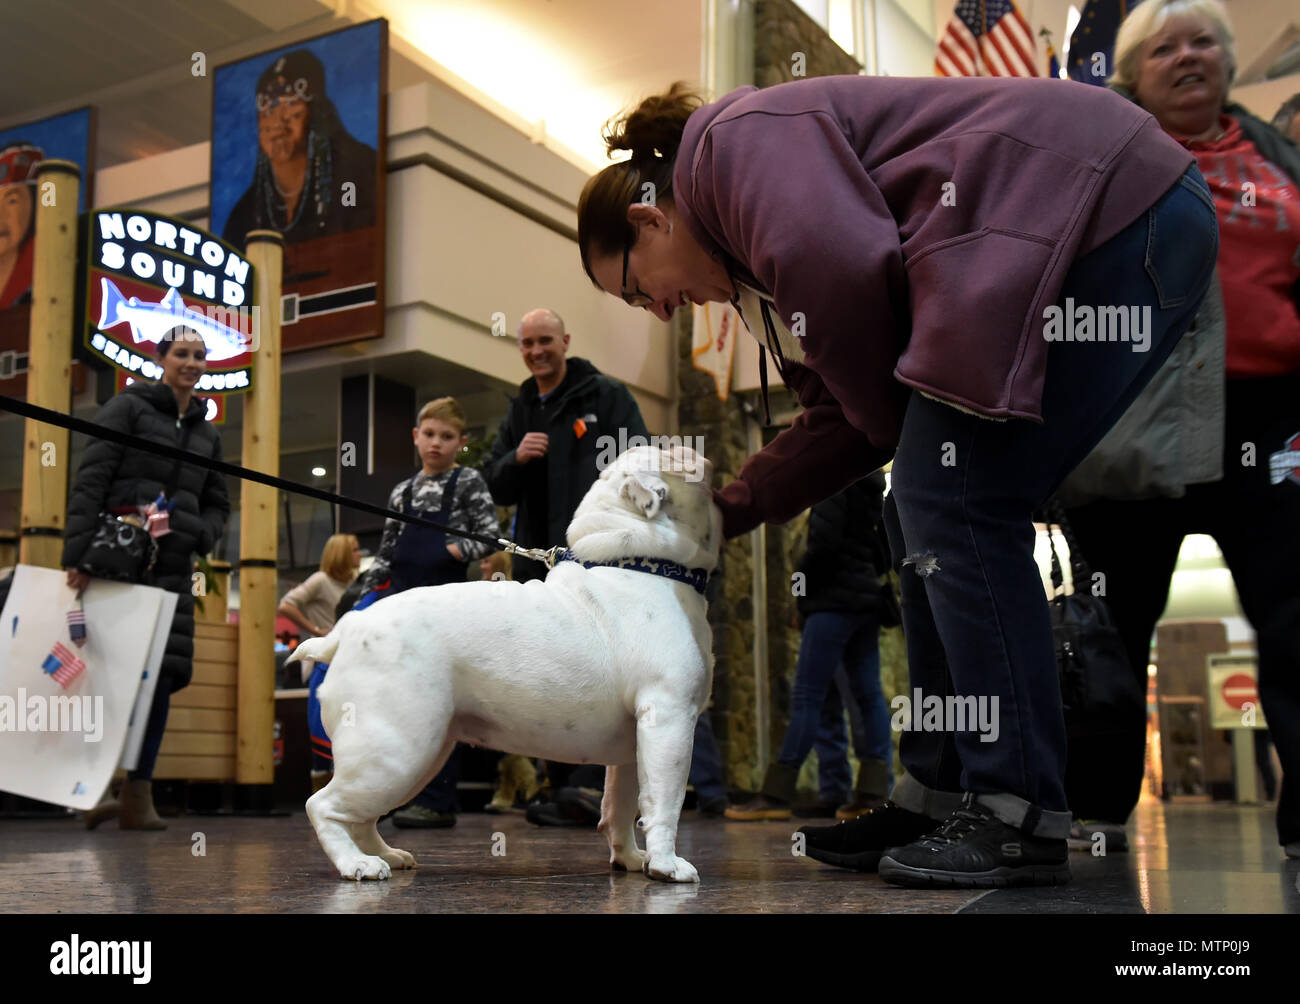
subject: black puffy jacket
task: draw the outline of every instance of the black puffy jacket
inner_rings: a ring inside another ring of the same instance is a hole
[[[231,509],[224,476],[190,465],[181,465],[170,523],[172,532],[157,539],[159,549],[150,584],[178,593],[177,605],[162,664],[162,676],[173,692],[189,684],[192,674],[194,607],[191,579],[194,553],[207,554],[219,539]],[[70,490],[62,565],[75,568],[93,538],[100,512],[120,507],[147,504],[163,491],[176,463],[169,458],[102,439],[90,440]],[[217,429],[205,420],[206,400],[194,395],[182,419],[174,392],[165,384],[136,382],[105,403],[93,418],[101,426],[180,447],[184,423],[190,430],[186,450],[220,460],[221,444]]]
[[[879,617],[881,612],[881,576],[889,569],[889,557],[881,528],[883,502],[884,474],[877,471],[813,507],[810,513],[807,548],[798,570],[804,574],[805,594],[797,599],[799,612],[805,617],[813,613],[829,611],[851,614],[871,614]]]

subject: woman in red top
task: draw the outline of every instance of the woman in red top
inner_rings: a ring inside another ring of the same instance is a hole
[[[1145,690],[1151,634],[1166,604],[1170,581],[1185,534],[1206,532],[1218,542],[1258,641],[1260,700],[1285,773],[1277,813],[1278,838],[1290,857],[1300,857],[1300,535],[1300,208],[1300,152],[1269,126],[1226,98],[1236,69],[1231,30],[1221,7],[1209,0],[1147,0],[1126,19],[1118,36],[1115,85],[1155,116],[1163,128],[1193,154],[1213,193],[1220,229],[1217,276],[1223,299],[1208,298],[1191,333],[1143,398],[1167,375],[1171,386],[1182,386],[1163,407],[1142,399],[1065,485],[1071,503],[1098,498],[1069,512],[1077,539],[1092,568],[1106,575],[1107,599]],[[1071,740],[1067,788],[1079,838],[1106,831],[1109,849],[1117,849],[1124,823],[1138,799],[1144,768],[1145,714]],[[1105,476],[1127,460],[1129,470],[1166,471],[1169,477],[1122,485]]]

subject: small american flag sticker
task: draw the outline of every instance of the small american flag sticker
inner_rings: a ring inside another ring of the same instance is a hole
[[[62,642],[57,642],[42,664],[42,669],[65,689],[84,671],[86,667],[84,662],[73,654]]]

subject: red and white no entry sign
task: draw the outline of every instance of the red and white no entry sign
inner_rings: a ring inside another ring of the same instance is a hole
[[[1236,673],[1224,680],[1221,687],[1221,692],[1224,702],[1236,710],[1241,710],[1248,701],[1258,708],[1259,701],[1255,679],[1250,675],[1242,673]]]

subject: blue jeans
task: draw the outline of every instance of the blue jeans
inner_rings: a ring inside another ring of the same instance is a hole
[[[818,757],[819,796],[822,803],[828,805],[839,805],[849,800],[854,783],[848,758],[848,735],[845,729],[845,712],[846,706],[855,749],[862,750],[872,744],[867,740],[867,729],[860,708],[853,699],[847,675],[842,664],[836,672],[823,704],[821,720],[813,747]],[[892,773],[892,763],[886,763],[886,773]],[[880,794],[888,794],[888,784]],[[888,758],[892,761],[892,749]]]
[[[1217,222],[1208,190],[1194,165],[1158,203],[1121,233],[1073,264],[1064,284],[1060,307],[1126,307],[1150,308],[1149,350],[1136,352],[1131,341],[1051,341],[1042,400],[1043,422],[987,420],[914,393],[906,410],[883,517],[899,573],[912,696],[964,699],[967,714],[982,700],[993,728],[961,728],[955,700],[941,727],[904,731],[900,750],[905,771],[892,796],[904,808],[943,819],[969,791],[1001,820],[1033,836],[1066,837],[1071,821],[1064,790],[1065,732],[1046,596],[1035,560],[1032,515],[1125,411],[1189,327],[1212,276],[1218,248]],[[922,720],[920,709],[912,708],[913,727]]]
[[[836,673],[842,664],[847,676],[853,701],[860,709],[865,726],[865,734],[853,736],[859,761],[887,764],[892,757],[888,710],[881,687],[877,621],[871,616],[822,611],[808,615],[806,619],[791,697],[791,714],[778,762],[796,769],[801,766],[822,731],[824,707]]]
[[[160,679],[155,690],[147,721],[136,768],[128,773],[128,780],[152,780],[153,775],[165,731],[169,710],[171,693],[166,679]]]

